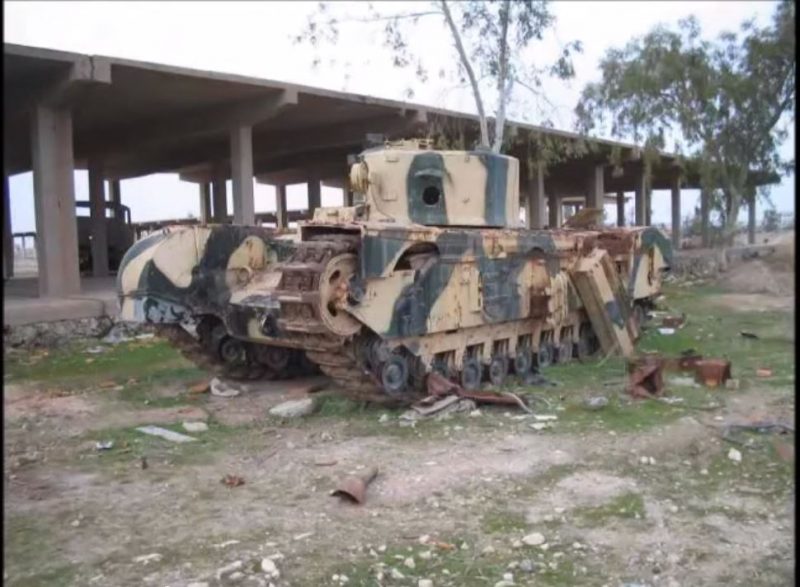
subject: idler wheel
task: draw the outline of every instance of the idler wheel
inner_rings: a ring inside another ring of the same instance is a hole
[[[320,318],[328,329],[335,334],[342,336],[349,336],[358,332],[361,328],[362,324],[342,308],[347,303],[348,285],[351,277],[356,273],[357,263],[357,257],[353,254],[342,254],[331,259],[320,276],[319,283],[320,302],[319,309]]]
[[[387,361],[383,363],[380,372],[380,378],[384,391],[391,396],[397,396],[403,394],[407,388],[409,377],[409,373],[408,362],[404,356],[397,354],[392,354]]]
[[[552,343],[546,342],[540,344],[538,352],[536,356],[537,360],[537,367],[541,369],[541,368],[545,368],[550,366],[553,362],[554,349]]]
[[[533,361],[531,349],[527,347],[518,347],[514,359],[514,369],[516,374],[521,377],[527,374],[531,370]]]
[[[501,386],[505,382],[508,372],[508,361],[506,357],[502,356],[495,356],[492,360],[489,367],[489,378],[491,383],[496,386]]]
[[[468,391],[474,391],[479,389],[480,387],[482,376],[482,365],[477,357],[472,356],[464,358],[461,374],[461,386]]]
[[[573,343],[571,338],[564,338],[560,343],[558,350],[558,363],[561,364],[566,363],[572,360],[573,356]]]

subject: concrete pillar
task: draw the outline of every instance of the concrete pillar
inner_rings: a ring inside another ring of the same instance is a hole
[[[314,211],[321,206],[321,185],[319,179],[312,175],[307,183],[308,205],[308,217],[313,219]]]
[[[652,191],[649,185],[647,185],[645,191],[645,225],[649,227],[652,223],[651,217],[652,215],[652,209],[651,205],[652,201]]]
[[[199,183],[200,216],[200,222],[203,224],[208,224],[211,220],[212,215],[211,200],[211,184],[208,182]]]
[[[544,165],[542,162],[534,163],[534,167],[532,174],[528,181],[527,189],[522,191],[527,194],[526,211],[526,223],[528,228],[533,229],[541,229],[545,227],[546,209],[546,205],[544,183]]]
[[[604,185],[604,165],[596,165],[591,171],[587,179],[585,207],[604,210],[604,196],[605,192]]]
[[[616,212],[617,218],[616,223],[618,227],[625,227],[625,193],[622,191],[618,191],[616,195]]]
[[[562,223],[562,208],[560,200],[556,196],[555,194],[551,193],[548,197],[548,224],[549,228],[559,228]]]
[[[32,151],[34,196],[37,236],[36,242],[39,272],[39,292],[41,297],[52,297],[72,295],[80,293],[80,281],[76,214],[74,190],[74,167],[71,113],[67,110],[36,106],[32,112]]]
[[[646,193],[647,189],[646,172],[644,166],[639,170],[637,170],[635,178],[635,226],[642,226],[646,225]]]
[[[10,190],[9,177],[4,174],[4,182],[3,189],[4,193],[3,208],[3,276],[5,280],[13,276],[14,272],[14,250],[13,233],[11,221],[10,198]],[[24,251],[24,237],[23,239],[23,253]]]
[[[225,223],[228,215],[227,208],[226,178],[221,175],[213,180],[213,219],[215,223]]]
[[[279,184],[275,186],[276,202],[276,226],[280,229],[284,229],[288,227],[287,203],[286,196],[286,186],[283,184]]]
[[[710,207],[710,195],[707,190],[701,189],[700,197],[701,219],[701,239],[703,247],[709,247],[710,243],[709,223]]]
[[[252,128],[248,126],[238,126],[231,131],[230,136],[231,162],[233,197],[233,205],[234,223],[242,225],[255,225],[252,143]]]
[[[672,180],[671,191],[671,215],[672,225],[671,229],[672,241],[672,245],[675,250],[680,249],[681,235],[681,196],[680,179],[676,177]]]
[[[104,180],[102,163],[93,159],[89,164],[89,186],[91,237],[92,275],[96,277],[104,277],[109,274],[108,243],[105,198]]]
[[[755,187],[748,187],[748,244],[755,244],[756,222],[756,192]]]
[[[108,184],[109,190],[108,200],[114,205],[113,209],[112,216],[116,218],[118,209],[121,205],[121,191],[120,180],[109,180]],[[119,214],[122,214],[121,210]],[[124,220],[124,217],[121,219]]]

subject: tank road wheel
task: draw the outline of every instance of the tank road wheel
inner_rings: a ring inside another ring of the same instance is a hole
[[[289,348],[258,344],[254,346],[254,355],[256,360],[260,363],[268,367],[279,374],[287,368],[293,353]]]
[[[389,395],[395,397],[403,394],[407,389],[409,378],[409,370],[408,363],[405,357],[394,352],[384,364],[380,368],[380,380],[384,390]]]
[[[508,361],[506,357],[502,356],[495,356],[492,360],[489,367],[489,378],[492,384],[496,386],[500,386],[505,382],[508,372]]]
[[[480,387],[482,376],[482,366],[478,358],[474,356],[464,358],[462,368],[460,380],[461,380],[461,386],[468,391],[474,391],[479,389]]]
[[[533,361],[531,349],[527,347],[518,347],[514,359],[514,369],[516,374],[520,377],[524,377],[531,370]]]
[[[247,350],[242,341],[226,336],[221,341],[219,347],[219,355],[223,362],[229,365],[236,366],[240,366],[246,364],[247,360]]]
[[[554,349],[552,343],[548,342],[544,342],[540,344],[538,352],[536,356],[537,360],[537,367],[540,369],[549,367],[553,362]]]
[[[340,307],[346,302],[348,286],[351,277],[356,273],[357,263],[357,257],[353,254],[342,254],[331,259],[325,267],[319,278],[319,287],[320,299],[318,308],[320,317],[324,324],[334,333],[341,336],[349,336],[357,333],[361,328],[361,323]]]
[[[558,348],[558,353],[557,362],[560,364],[566,363],[572,360],[573,356],[573,341],[569,337],[562,340]]]

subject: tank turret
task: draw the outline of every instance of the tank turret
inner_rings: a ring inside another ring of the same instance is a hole
[[[427,141],[403,141],[364,151],[351,169],[350,183],[353,190],[362,194],[367,222],[374,222],[434,226],[519,227],[519,164],[517,159],[485,150],[461,151],[433,151]]]

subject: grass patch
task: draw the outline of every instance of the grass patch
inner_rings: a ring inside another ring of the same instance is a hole
[[[92,382],[111,382],[122,383],[130,378],[142,378],[164,369],[172,368],[187,369],[191,364],[181,357],[179,353],[165,342],[157,340],[145,340],[120,343],[116,345],[91,344],[84,341],[69,344],[57,349],[46,351],[17,352],[7,353],[5,359],[7,381],[32,380],[44,382],[56,382],[65,389],[83,387]],[[88,350],[95,347],[104,349],[102,353],[90,354]]]
[[[589,526],[594,527],[603,525],[610,519],[618,518],[623,519],[644,519],[646,515],[643,497],[639,494],[634,492],[629,492],[615,498],[610,502],[601,506],[593,507],[583,507],[572,510],[572,514],[579,526]]]
[[[513,511],[506,509],[497,508],[491,510],[484,514],[481,523],[482,529],[487,533],[502,533],[523,532],[528,529],[528,525],[526,521],[523,513]]]
[[[27,514],[17,514],[6,512],[4,519],[4,572],[8,574],[8,579],[3,582],[10,587],[59,586],[74,585],[79,566],[70,564],[58,554],[57,541],[50,526],[38,516]]]

